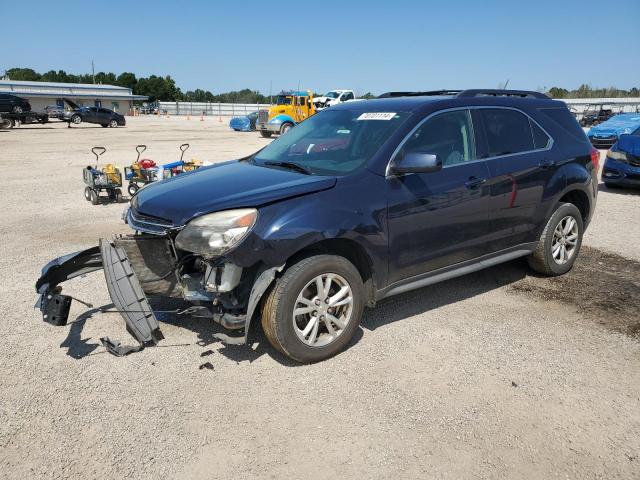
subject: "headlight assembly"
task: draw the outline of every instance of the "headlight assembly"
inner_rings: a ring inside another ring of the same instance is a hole
[[[607,157],[611,158],[611,159],[623,162],[628,162],[627,156],[625,152],[621,151],[615,151],[609,150],[607,153]]]
[[[207,257],[212,257],[221,255],[241,242],[251,230],[255,224],[257,217],[257,210],[248,208],[223,211],[201,216],[190,221],[178,235],[175,242],[178,248]]]

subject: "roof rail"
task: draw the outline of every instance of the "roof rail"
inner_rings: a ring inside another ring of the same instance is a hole
[[[456,95],[460,94],[463,90],[435,90],[433,91],[403,91],[387,92],[382,94],[377,97],[380,98],[404,97],[415,96],[427,96],[450,95]]]
[[[470,89],[460,92],[457,96],[460,98],[465,98],[485,96],[505,96],[527,98],[550,99],[546,94],[540,92],[520,90],[490,89]]]

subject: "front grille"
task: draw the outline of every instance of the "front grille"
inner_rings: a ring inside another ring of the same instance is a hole
[[[176,228],[171,222],[162,218],[145,215],[137,211],[133,208],[129,208],[127,216],[127,222],[131,228],[137,231],[157,235],[165,235],[170,230]]]
[[[258,122],[261,123],[267,123],[268,119],[268,111],[262,110],[258,112]]]

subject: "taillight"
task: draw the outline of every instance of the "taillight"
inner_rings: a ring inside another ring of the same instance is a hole
[[[599,151],[596,148],[592,147],[590,154],[592,163],[594,167],[596,174],[599,170],[600,155]]]

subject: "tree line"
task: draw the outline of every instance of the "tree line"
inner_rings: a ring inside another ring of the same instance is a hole
[[[130,88],[134,94],[148,96],[151,102],[160,101],[175,101],[225,103],[269,103],[269,97],[263,95],[257,91],[246,89],[218,94],[199,89],[183,92],[175,83],[174,79],[169,75],[164,76],[154,75],[138,78],[134,73],[124,72],[118,75],[110,72],[99,72],[95,74],[95,79],[92,74],[71,74],[61,70],[53,70],[43,73],[39,73],[30,68],[11,68],[5,71],[5,77],[13,80],[94,84],[106,84]]]
[[[5,71],[5,76],[13,80],[92,84],[93,83],[114,85],[132,89],[134,94],[148,96],[151,102],[160,101],[174,101],[224,103],[270,103],[270,98],[255,90],[245,89],[217,94],[207,90],[198,89],[182,92],[170,75],[163,76],[153,75],[138,78],[134,73],[124,72],[118,75],[110,72],[99,72],[95,74],[95,79],[92,74],[71,74],[62,70],[39,73],[30,68],[11,68]],[[538,89],[547,93],[550,97],[560,99],[583,98],[606,98],[639,97],[640,91],[636,87],[626,90],[614,87],[604,88],[594,88],[584,83],[578,89],[570,90],[559,87],[545,88]],[[367,99],[376,97],[371,93],[367,92],[359,97]]]

